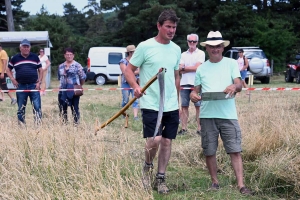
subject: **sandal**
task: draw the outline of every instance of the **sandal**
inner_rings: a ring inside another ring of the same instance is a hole
[[[254,192],[253,192],[249,189],[244,186],[244,188],[243,186],[240,190],[240,193],[244,195],[252,195],[250,196],[254,195]]]

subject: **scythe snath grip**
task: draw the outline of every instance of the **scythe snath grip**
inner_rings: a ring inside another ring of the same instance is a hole
[[[131,99],[119,112],[114,115],[108,120],[100,126],[95,125],[95,135],[97,135],[97,132],[101,129],[103,128],[114,120],[122,114],[125,113],[125,112],[130,106],[137,98],[135,97]],[[157,80],[157,75],[162,72],[163,69],[164,71],[164,68],[161,68],[158,73],[149,80],[141,90],[142,93],[144,93],[147,88],[156,80]]]

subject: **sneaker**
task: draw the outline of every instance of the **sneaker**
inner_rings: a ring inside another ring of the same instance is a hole
[[[138,117],[134,117],[134,121],[139,121],[139,118]]]
[[[178,133],[178,135],[183,135],[187,133],[187,130],[183,129],[181,129]]]
[[[166,185],[165,179],[166,179],[165,175],[157,174],[156,176],[156,180],[154,185],[155,189],[156,187],[159,194],[168,194],[169,192],[169,190],[167,186]]]
[[[152,178],[153,164],[147,165],[149,164],[144,163],[142,174],[142,181],[145,189],[149,189],[151,188]]]
[[[17,99],[13,98],[11,100],[11,105],[15,105],[17,103]]]
[[[219,184],[216,183],[212,183],[211,187],[207,190],[212,191],[216,191],[220,189],[220,188]]]
[[[252,195],[250,196],[254,195],[254,192],[249,189],[245,187],[243,187],[240,189],[240,193],[244,195]]]

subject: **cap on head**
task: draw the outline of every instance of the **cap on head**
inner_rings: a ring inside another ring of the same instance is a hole
[[[23,39],[20,44],[20,46],[25,46],[23,45],[31,46],[30,42],[26,39]]]
[[[210,45],[215,46],[223,43],[225,48],[227,46],[230,44],[230,41],[226,40],[223,40],[221,33],[219,31],[213,32],[215,31],[210,31],[207,36],[207,41],[203,42],[200,43],[200,45],[205,47],[206,45]]]
[[[130,52],[135,51],[135,45],[128,45],[126,48],[127,52]]]

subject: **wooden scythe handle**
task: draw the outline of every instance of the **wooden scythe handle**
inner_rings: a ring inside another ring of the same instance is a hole
[[[126,112],[122,113],[122,114],[125,118],[125,123],[124,127],[127,128],[128,127],[129,115],[129,113],[128,115]]]
[[[102,126],[96,126],[95,129],[95,135],[97,135],[97,131],[98,131],[103,128],[110,123],[115,119],[125,112],[130,106],[137,98],[135,97],[131,99],[119,112],[114,115],[108,120],[102,124],[100,125]],[[157,80],[157,74],[151,78],[141,90],[142,93],[145,92],[146,89],[156,80]],[[161,68],[159,73],[160,73],[162,69],[163,71],[163,68]]]

